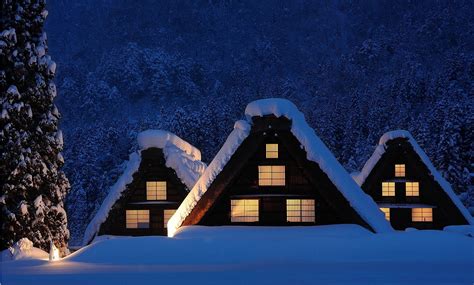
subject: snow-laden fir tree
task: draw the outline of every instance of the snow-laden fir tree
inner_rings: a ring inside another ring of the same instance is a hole
[[[59,111],[53,103],[56,93],[56,87],[52,81],[55,71],[55,64],[47,53],[46,35],[43,31],[43,26],[47,13],[44,0],[3,0],[1,6],[0,26],[2,30],[0,34],[0,102],[1,106],[0,127],[0,197],[1,219],[1,249],[7,248],[17,241],[25,237],[32,241],[36,247],[49,251],[51,241],[60,249],[62,254],[66,254],[69,235],[66,213],[63,208],[63,201],[69,188],[69,183],[61,169],[63,162],[61,151],[63,146],[62,133],[58,129]]]

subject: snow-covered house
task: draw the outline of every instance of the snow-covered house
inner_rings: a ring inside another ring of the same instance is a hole
[[[359,224],[375,232],[384,232],[393,230],[371,198],[362,191],[306,122],[302,113],[290,101],[282,99],[265,99],[251,102],[245,109],[246,120],[236,122],[233,130],[220,150],[168,223],[168,235],[172,236],[179,227],[187,225],[267,225],[278,226],[340,224]]]
[[[353,174],[353,178],[362,188],[368,194],[373,198],[395,229],[404,229],[410,227],[422,229],[440,229],[449,225],[473,224],[472,217],[453,191],[450,185],[435,168],[427,156],[408,131],[399,130],[386,133],[382,136],[373,154],[365,164],[361,172]]]
[[[100,208],[88,226],[84,236],[84,244],[88,243],[97,235],[125,235],[130,236],[153,235],[167,235],[166,225],[168,221],[207,166],[201,160],[201,154],[199,150],[187,142],[172,133],[161,130],[147,130],[138,135],[139,150],[131,154],[124,173],[112,187]]]

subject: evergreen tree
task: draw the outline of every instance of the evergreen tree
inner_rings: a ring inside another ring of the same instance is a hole
[[[69,183],[61,169],[63,162],[61,151],[63,147],[62,133],[58,129],[59,112],[53,102],[57,89],[52,81],[56,66],[47,53],[46,35],[43,31],[43,26],[47,13],[44,0],[21,0],[11,1],[2,1],[0,23],[3,30],[0,34],[0,103],[2,107],[0,119],[0,173],[1,249],[5,249],[22,238],[29,238],[36,247],[49,251],[51,240],[65,254],[67,250],[67,243],[69,236],[66,213],[63,208],[63,201],[69,188]]]

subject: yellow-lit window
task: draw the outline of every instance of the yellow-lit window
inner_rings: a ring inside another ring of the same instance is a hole
[[[176,212],[176,209],[168,209],[164,210],[164,228],[167,228],[167,224],[172,215]]]
[[[386,220],[390,221],[390,208],[380,208],[380,209],[385,215]]]
[[[269,166],[259,166],[258,171],[259,169],[259,185],[262,186],[284,186],[285,184],[285,166],[279,165],[273,165]]]
[[[395,182],[382,182],[382,196],[395,196]]]
[[[395,164],[395,177],[405,177],[405,164]]]
[[[166,200],[167,198],[166,187],[167,189],[166,181],[147,181],[146,184],[147,200]]]
[[[413,208],[412,211],[412,221],[415,222],[432,222],[433,220],[433,215],[432,208]]]
[[[259,200],[255,199],[240,199],[238,200],[231,200],[231,222],[259,222]]]
[[[278,158],[278,144],[266,144],[266,158]]]
[[[130,229],[134,229],[149,228],[149,210],[126,210],[126,228]]]
[[[287,222],[315,222],[315,201],[311,199],[287,199]]]
[[[407,182],[405,183],[406,191],[406,196],[419,196],[419,182]]]

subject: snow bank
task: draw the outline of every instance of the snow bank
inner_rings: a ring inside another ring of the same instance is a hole
[[[172,133],[161,130],[148,130],[138,134],[137,138],[139,147],[138,151],[131,154],[124,171],[115,184],[110,188],[108,193],[101,206],[87,227],[84,234],[83,243],[84,245],[90,242],[99,230],[102,223],[107,219],[109,211],[120,197],[126,186],[132,182],[134,173],[138,171],[141,161],[141,152],[146,149],[154,147],[162,149],[166,160],[166,166],[172,168],[183,183],[190,189],[193,187],[196,181],[204,171],[206,166],[201,160],[201,152],[196,148]]]
[[[26,238],[22,238],[11,247],[5,250],[1,251],[1,262],[8,261],[16,260],[31,259],[37,259],[48,260],[49,254],[42,250],[33,246],[33,242]]]
[[[472,225],[455,225],[451,226],[447,226],[442,230],[449,232],[455,233],[459,233],[470,237],[474,237],[474,226]]]
[[[353,176],[354,179],[359,186],[362,186],[365,181],[386,150],[387,146],[385,145],[390,141],[399,138],[404,138],[408,141],[430,172],[434,179],[451,199],[461,212],[468,222],[469,224],[474,225],[473,219],[469,212],[462,203],[459,198],[452,189],[450,185],[435,168],[426,154],[421,148],[409,132],[404,130],[396,130],[385,133],[381,138],[374,152],[358,175]]]
[[[292,102],[284,99],[273,98],[254,101],[248,104],[245,110],[246,121],[238,121],[234,127],[234,130],[228,138],[226,142],[199,180],[168,223],[168,232],[169,236],[173,236],[175,232],[181,225],[184,220],[189,214],[213,181],[220,172],[243,141],[248,136],[252,122],[252,117],[270,115],[274,115],[278,117],[284,116],[292,121],[292,126],[291,131],[303,146],[306,151],[308,159],[317,163],[352,206],[367,223],[377,232],[387,232],[393,230],[371,197],[367,195],[363,192],[340,164],[329,150],[317,136],[312,128],[307,124],[303,115]]]

